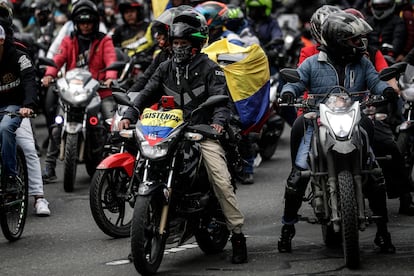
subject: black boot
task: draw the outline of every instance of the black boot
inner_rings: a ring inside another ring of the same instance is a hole
[[[233,233],[231,240],[233,252],[232,261],[233,264],[239,264],[246,263],[247,261],[247,252],[246,239],[243,233],[241,233],[237,234]]]
[[[396,252],[396,249],[391,240],[391,236],[389,232],[382,232],[382,233],[378,231],[374,240],[374,242],[380,249],[380,253],[387,253],[392,254]]]
[[[295,235],[295,228],[293,224],[291,225],[284,224],[281,230],[281,235],[278,242],[278,249],[280,253],[290,253],[292,250],[291,242],[293,238]]]
[[[400,214],[411,216],[414,216],[414,206],[411,195],[410,193],[405,193],[407,194],[403,194],[400,198],[400,202],[399,213]]]

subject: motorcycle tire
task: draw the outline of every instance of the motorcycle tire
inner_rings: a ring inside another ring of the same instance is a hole
[[[154,274],[158,269],[163,258],[166,241],[166,233],[160,234],[159,231],[159,226],[163,207],[162,200],[154,194],[147,196],[137,196],[134,208],[134,211],[131,228],[131,251],[134,265],[136,270],[143,275]]]
[[[90,177],[93,177],[95,173],[96,169],[100,162],[101,161],[97,160],[86,158],[85,161],[85,167],[87,172]]]
[[[201,250],[206,254],[214,254],[218,253],[222,251],[226,245],[229,238],[230,233],[226,225],[224,216],[221,210],[217,207],[217,215],[212,214],[207,216],[203,217],[201,225],[199,229],[195,233],[195,238]]]
[[[360,263],[359,238],[358,213],[357,208],[357,202],[355,196],[354,186],[353,179],[353,175],[348,171],[343,171],[338,174],[338,182],[340,202],[341,225],[342,229],[343,249],[345,261],[347,267],[353,269],[358,267]]]
[[[78,154],[78,134],[67,134],[66,139],[65,149],[64,168],[64,188],[65,192],[73,192],[74,188],[74,183],[76,179],[77,164]]]
[[[19,240],[23,232],[26,220],[28,208],[28,177],[27,166],[25,156],[21,148],[17,146],[17,153],[16,157],[17,161],[18,181],[18,191],[17,196],[13,196],[13,199],[7,199],[3,197],[3,201],[0,207],[0,225],[5,238],[10,241],[14,241]],[[0,158],[0,167],[2,162]]]
[[[260,146],[260,154],[263,160],[270,160],[276,151],[278,144],[278,139],[280,138],[276,138],[274,139],[276,140],[271,143],[266,145]]]
[[[97,170],[93,176],[90,188],[90,207],[94,219],[99,228],[106,234],[115,238],[120,238],[129,237],[133,212],[133,208],[130,203],[125,199],[130,198],[126,195],[128,191],[129,177],[122,168],[112,168],[114,169]]]

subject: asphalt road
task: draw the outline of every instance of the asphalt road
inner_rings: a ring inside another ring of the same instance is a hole
[[[323,244],[320,226],[301,221],[296,225],[297,232],[293,244],[293,254],[280,254],[277,250],[277,240],[280,232],[284,184],[289,171],[288,128],[286,128],[277,152],[270,161],[262,163],[255,171],[255,184],[246,186],[240,185],[237,193],[241,207],[246,219],[244,231],[248,238],[249,263],[240,265],[230,264],[231,248],[230,242],[222,253],[210,256],[204,255],[195,243],[189,243],[184,247],[171,249],[166,252],[158,274],[163,275],[414,275],[414,218],[398,215],[398,200],[389,200],[390,230],[398,253],[391,255],[377,254],[373,242],[375,234],[375,225],[369,225],[366,231],[360,233],[361,260],[361,268],[357,270],[349,270],[344,265],[341,248],[328,250]],[[64,193],[62,181],[62,163],[57,168],[58,182],[44,186],[46,195],[50,203],[52,216],[44,218],[36,217],[30,209],[24,233],[19,241],[10,243],[0,235],[0,275],[137,275],[133,265],[127,261],[130,244],[129,238],[115,239],[106,236],[96,225],[92,217],[89,206],[89,179],[83,165],[79,167],[74,193]],[[35,120],[39,142],[43,141],[45,133],[42,116]],[[302,216],[312,216],[312,210],[305,203],[301,211]]]

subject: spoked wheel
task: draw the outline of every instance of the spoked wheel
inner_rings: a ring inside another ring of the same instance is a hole
[[[115,238],[130,237],[130,230],[133,213],[133,208],[127,200],[128,184],[130,179],[129,177],[122,168],[112,168],[114,169],[102,170],[97,170],[93,177],[90,189],[90,206],[93,217],[99,228],[106,234]]]
[[[163,205],[161,200],[157,200],[156,195],[150,195],[148,196],[138,196],[135,203],[134,211],[131,229],[131,250],[135,269],[142,275],[154,274],[158,269],[161,263],[164,253],[166,241],[166,234],[159,234],[159,225],[161,218]]]
[[[0,208],[0,223],[2,231],[6,239],[13,241],[17,240],[21,237],[24,228],[27,215],[28,201],[28,179],[26,162],[24,154],[22,150],[18,147],[16,156],[17,160],[18,178],[17,192],[12,194],[3,194],[3,202]],[[1,159],[0,162],[1,165]]]
[[[217,203],[217,214],[213,215],[209,214],[204,217],[201,222],[201,227],[197,230],[195,234],[195,238],[200,248],[204,253],[209,254],[213,254],[218,253],[222,251],[226,245],[229,238],[230,233],[227,228],[223,214]]]
[[[73,192],[74,188],[74,184],[76,177],[77,166],[78,152],[78,134],[67,134],[66,139],[65,151],[64,166],[64,188],[65,192]]]
[[[338,174],[338,184],[340,196],[340,208],[343,244],[343,248],[346,265],[349,268],[357,268],[360,262],[359,241],[359,232],[358,219],[357,204],[354,191],[353,178],[352,174],[348,171],[343,171]]]

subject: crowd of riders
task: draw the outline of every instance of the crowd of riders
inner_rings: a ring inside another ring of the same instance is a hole
[[[386,197],[400,199],[399,214],[414,216],[414,206],[411,195],[412,188],[394,137],[394,129],[402,120],[399,108],[402,104],[396,81],[383,82],[378,79],[378,71],[394,63],[402,61],[414,63],[414,0],[314,1],[239,0],[217,1],[171,0],[165,11],[155,16],[151,5],[157,1],[135,0],[49,0],[0,0],[0,65],[6,62],[14,66],[0,66],[0,110],[20,111],[27,118],[32,112],[45,114],[50,137],[45,141],[36,140],[28,119],[0,117],[0,138],[3,165],[6,170],[8,187],[12,187],[17,172],[13,150],[21,139],[26,140],[29,180],[29,194],[35,197],[35,213],[40,216],[50,216],[49,204],[44,197],[43,184],[56,181],[56,160],[58,155],[61,131],[54,121],[58,109],[58,97],[52,88],[60,70],[64,65],[67,70],[78,67],[87,68],[95,79],[101,81],[108,87],[99,91],[102,101],[103,118],[112,118],[116,105],[109,89],[116,83],[117,72],[111,70],[101,73],[102,69],[121,59],[135,54],[143,48],[151,59],[145,69],[127,90],[141,92],[134,102],[141,110],[161,97],[157,93],[168,87],[171,93],[187,92],[189,97],[182,107],[189,112],[209,95],[228,93],[224,76],[219,67],[202,53],[203,47],[223,39],[240,47],[248,47],[258,43],[267,53],[269,44],[284,38],[284,31],[278,20],[280,14],[296,14],[299,19],[298,28],[303,46],[297,67],[301,75],[315,78],[303,80],[314,94],[326,81],[336,85],[346,83],[347,88],[363,90],[369,88],[372,93],[382,95],[390,102],[387,107],[388,119],[379,125],[373,125],[362,120],[361,124],[368,134],[375,154],[392,156],[393,161],[380,163],[385,176],[372,185],[375,192],[367,194],[373,213],[382,217],[377,223],[377,232],[374,242],[384,254],[396,252],[388,227]],[[288,175],[285,192],[285,210],[281,220],[283,225],[278,245],[279,252],[291,252],[299,210],[308,180],[298,177],[298,172],[306,169],[306,152],[300,146],[307,133],[302,113],[286,115],[286,120],[292,122],[291,145],[292,172]],[[248,261],[246,241],[242,231],[244,219],[225,169],[221,144],[210,142],[203,144],[203,153],[207,156],[208,170],[226,218],[228,228],[232,231],[233,263],[243,263]],[[251,143],[245,141],[241,144],[245,166],[239,180],[240,184],[253,184],[254,162],[257,155]],[[201,118],[220,133],[234,110],[230,102],[228,107],[217,110],[212,118]],[[291,103],[303,94],[302,86],[281,83],[281,101]],[[40,78],[36,78],[37,60],[41,57],[52,58],[57,67],[47,67]],[[139,115],[135,110],[129,109],[120,124],[121,129],[136,121]],[[355,77],[349,82],[348,65],[366,78]],[[39,156],[47,147],[45,164],[40,165]],[[269,63],[270,74],[276,74],[280,69]],[[274,50],[279,51],[284,44],[274,44]],[[198,87],[205,87],[205,91],[199,91]]]

